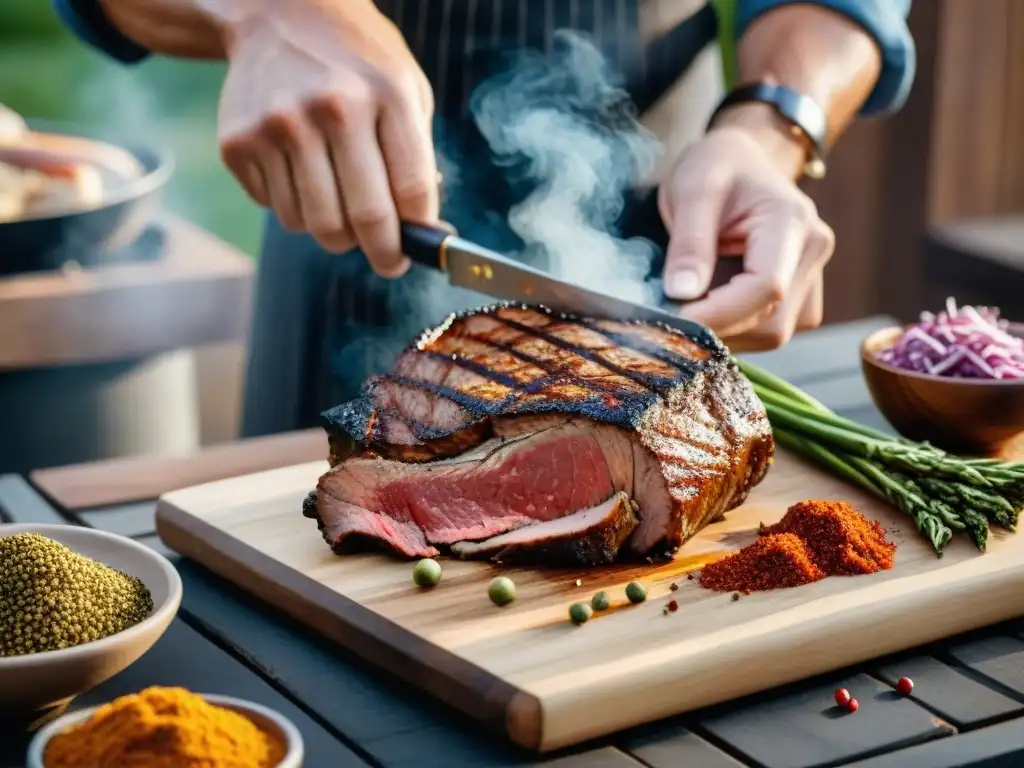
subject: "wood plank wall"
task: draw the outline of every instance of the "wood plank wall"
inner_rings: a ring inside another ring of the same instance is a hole
[[[918,76],[906,107],[895,117],[861,121],[852,127],[832,155],[827,179],[804,186],[837,234],[837,251],[826,277],[826,322],[840,322],[880,311],[908,319],[916,315],[924,302],[922,247],[927,226],[952,219],[1024,210],[1024,0],[915,0],[909,20],[918,51]]]

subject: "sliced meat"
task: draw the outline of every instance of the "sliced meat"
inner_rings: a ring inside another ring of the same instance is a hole
[[[719,340],[708,332],[691,337],[661,326],[564,317],[538,307],[496,306],[453,317],[429,331],[399,357],[391,373],[368,381],[363,398],[325,412],[333,468],[322,477],[306,515],[317,518],[325,539],[338,552],[354,539],[372,539],[406,556],[433,554],[437,547],[484,539],[561,519],[598,506],[620,491],[637,501],[639,520],[625,547],[634,556],[670,554],[706,524],[740,503],[766,472],[775,448],[765,410]]]
[[[452,553],[468,559],[489,559],[499,563],[514,564],[563,564],[569,566],[590,566],[614,563],[620,549],[637,525],[636,503],[631,501],[625,493],[619,492],[601,504],[555,519],[530,525],[477,542],[459,542],[452,546]]]
[[[501,434],[457,457],[428,463],[407,463],[373,457],[348,459],[323,476],[318,485],[317,508],[324,504],[345,511],[325,519],[324,536],[336,550],[352,535],[375,537],[405,556],[429,556],[431,546],[482,539],[539,522],[550,521],[602,503],[618,491],[637,492],[631,484],[633,460],[629,434],[617,428],[580,419],[526,417],[521,425],[511,418],[501,425]],[[394,534],[388,537],[378,536],[382,523],[351,510],[372,510]],[[660,504],[668,505],[667,494]]]

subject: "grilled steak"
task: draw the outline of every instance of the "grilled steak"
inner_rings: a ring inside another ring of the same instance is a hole
[[[670,554],[708,523],[742,502],[768,469],[775,445],[764,409],[718,339],[709,332],[691,337],[658,325],[566,317],[535,307],[499,305],[455,316],[425,333],[398,358],[391,373],[370,379],[361,398],[325,412],[332,464],[303,509],[307,516],[316,518],[326,541],[338,552],[371,540],[407,557],[428,556],[449,545],[466,556],[549,560],[563,565],[606,562],[618,553],[639,556]],[[623,494],[637,503],[632,524],[615,494]],[[580,546],[567,545],[574,532]]]

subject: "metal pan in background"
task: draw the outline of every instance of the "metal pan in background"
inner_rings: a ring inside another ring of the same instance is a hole
[[[118,252],[133,242],[157,216],[165,187],[173,171],[173,161],[170,154],[154,147],[125,143],[117,143],[92,136],[88,130],[69,125],[29,120],[29,147],[77,162],[92,163],[99,170],[104,182],[104,194],[98,203],[89,207],[47,211],[0,223],[0,276],[59,269],[72,261],[83,267],[96,267],[118,261]]]

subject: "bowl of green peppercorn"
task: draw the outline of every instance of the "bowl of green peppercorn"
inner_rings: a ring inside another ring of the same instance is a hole
[[[146,653],[164,633],[179,609],[183,583],[173,565],[162,555],[126,537],[76,525],[0,525],[0,712],[25,715],[62,704],[117,674]]]

